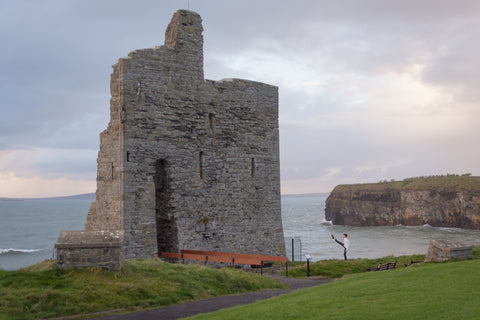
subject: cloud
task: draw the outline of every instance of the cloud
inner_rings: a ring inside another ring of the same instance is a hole
[[[17,197],[28,198],[36,198],[49,197],[59,195],[74,195],[78,194],[89,193],[95,190],[95,181],[90,179],[72,180],[65,178],[48,179],[40,176],[19,177],[13,172],[0,172],[0,194],[4,197],[19,198]]]
[[[37,181],[47,181],[53,193],[63,189],[53,187],[53,182],[89,185],[84,180],[94,185],[96,156],[99,145],[99,133],[106,128],[109,118],[109,80],[112,65],[131,51],[163,44],[165,30],[175,10],[188,7],[202,16],[204,28],[205,78],[216,80],[235,77],[260,81],[279,86],[282,192],[327,192],[338,183],[371,182],[421,175],[470,172],[480,176],[476,138],[479,134],[480,98],[478,88],[480,84],[480,2],[473,0],[413,0],[395,1],[373,0],[322,1],[302,0],[293,2],[263,1],[175,1],[77,0],[68,1],[52,0],[37,2],[19,0],[0,2],[0,86],[2,115],[0,122],[0,197],[10,181],[39,187],[38,192],[45,193]]]
[[[95,162],[91,161],[97,152],[93,150],[71,149],[17,149],[13,150],[0,150],[0,195],[3,197],[33,197],[45,197],[61,195],[73,195],[94,192],[96,183],[95,178]]]
[[[16,177],[21,178],[27,178],[33,176],[40,176],[47,179],[53,179],[66,178],[74,180],[95,180],[95,163],[89,160],[96,158],[97,150],[69,149],[55,149],[39,148],[37,149],[26,149],[4,150],[0,151],[0,168],[8,168],[8,170],[4,169],[0,171],[10,176],[10,172],[14,172]]]

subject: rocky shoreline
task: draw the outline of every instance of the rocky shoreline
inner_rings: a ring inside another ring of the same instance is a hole
[[[326,219],[337,225],[366,226],[387,226],[402,225],[411,226],[427,224],[436,227],[448,227],[470,229],[480,229],[480,177],[473,177],[468,175],[460,176],[445,176],[418,178],[412,178],[397,182],[393,181],[370,184],[342,185],[336,186],[327,199],[326,203],[325,214]]]

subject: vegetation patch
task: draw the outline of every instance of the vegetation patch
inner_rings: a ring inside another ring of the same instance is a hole
[[[424,320],[453,319],[477,319],[480,312],[480,293],[478,289],[480,285],[480,258],[466,261],[452,261],[444,263],[422,263],[387,271],[356,273],[344,276],[334,282],[306,289],[298,290],[293,293],[254,303],[247,306],[242,306],[221,310],[214,313],[199,315],[188,319],[220,319],[224,320],[233,319],[342,319],[368,320],[373,319],[420,319]],[[360,261],[351,262],[352,270],[360,267]],[[342,263],[347,266],[350,262],[338,261],[338,266]],[[325,263],[333,267],[334,261]],[[318,264],[324,266],[323,262]]]
[[[414,262],[425,260],[425,255],[412,255],[410,256],[392,257],[387,257],[376,259],[356,259],[344,261],[345,260],[324,260],[312,263],[310,263],[310,276],[320,276],[328,278],[340,278],[346,275],[359,273],[363,273],[368,269],[375,269],[380,264],[384,264],[388,262],[397,262],[397,268],[405,267],[405,265],[410,265]],[[307,276],[307,266],[306,262],[298,262],[291,265],[289,269],[289,277],[301,278]]]
[[[12,271],[0,271],[0,319],[43,319],[71,315],[91,314],[111,310],[134,311],[155,308],[188,301],[268,289],[283,289],[287,287],[277,280],[232,268],[217,269],[196,265],[169,264],[159,259],[141,259],[127,262],[121,272],[115,273],[98,268],[72,269],[62,270],[53,268],[51,261],[20,270]]]
[[[410,263],[424,259],[422,255],[383,258],[379,259],[331,260],[310,263],[310,275],[332,278],[339,278],[335,282],[277,297],[243,307],[231,308],[215,313],[198,317],[198,319],[244,319],[248,318],[269,319],[462,319],[475,318],[480,310],[477,302],[480,298],[480,293],[477,289],[480,285],[480,246],[473,249],[473,259],[466,261],[451,261],[439,263]],[[0,319],[45,319],[73,315],[104,315],[110,311],[125,313],[170,305],[188,301],[261,290],[286,289],[286,285],[267,277],[233,268],[216,269],[198,265],[169,264],[159,259],[140,259],[127,262],[121,272],[116,273],[94,268],[60,270],[53,267],[50,260],[21,270],[11,271],[0,270]],[[301,278],[306,276],[306,262],[290,263],[289,276]],[[378,264],[397,260],[397,269],[388,271],[364,272],[369,268],[375,268]]]
[[[480,177],[467,174],[458,175],[456,174],[446,174],[448,175],[428,176],[408,178],[401,181],[389,180],[391,181],[383,181],[376,183],[355,184],[345,185],[340,185],[335,188],[337,191],[346,192],[352,189],[359,191],[370,191],[403,190],[405,191],[410,190],[430,190],[441,189],[458,192],[467,191],[480,191]]]

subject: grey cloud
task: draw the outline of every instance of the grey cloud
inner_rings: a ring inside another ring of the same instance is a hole
[[[0,153],[0,165],[10,169],[7,171],[13,171],[17,177],[24,178],[29,178],[39,176],[49,179],[55,179],[65,177],[72,179],[90,179],[94,180],[95,176],[95,162],[90,160],[95,158],[97,150],[79,149],[66,149],[62,150],[45,148],[39,148],[35,149],[31,149],[21,149]]]
[[[437,55],[442,47],[453,45],[451,49],[456,51],[455,39],[464,37],[468,33],[469,43],[458,44],[458,51],[469,52],[477,53],[476,43],[480,43],[474,27],[468,24],[476,24],[480,11],[480,3],[472,1],[371,1],[298,1],[294,4],[271,1],[264,1],[259,4],[253,1],[247,1],[237,8],[231,8],[229,2],[223,2],[214,9],[219,11],[206,11],[205,25],[212,27],[206,42],[211,55],[235,54],[251,50],[262,50],[260,44],[264,41],[273,41],[279,44],[277,54],[297,55],[307,59],[324,58],[332,71],[372,73],[384,72],[390,70],[401,70],[411,63],[430,64],[432,69],[426,79],[437,77],[447,77],[449,70],[442,64],[448,60]],[[435,75],[436,71],[441,72],[445,67],[445,74]],[[212,14],[221,11],[221,15]],[[241,23],[248,20],[253,23]],[[233,37],[231,29],[235,29]]]
[[[133,50],[163,44],[165,28],[175,10],[189,6],[203,17],[205,44],[205,73],[208,78],[242,77],[258,80],[259,75],[250,70],[237,70],[228,63],[228,58],[259,52],[293,62],[325,80],[318,86],[318,92],[306,92],[300,87],[280,87],[280,111],[282,166],[282,179],[309,176],[324,176],[328,167],[341,167],[339,179],[376,179],[423,174],[435,169],[428,165],[433,153],[440,152],[438,168],[449,168],[453,160],[437,146],[409,145],[399,139],[391,142],[375,140],[375,134],[387,136],[386,132],[376,132],[360,119],[347,124],[340,121],[345,114],[355,111],[355,94],[364,88],[351,88],[352,74],[360,79],[392,72],[400,72],[413,64],[426,65],[420,81],[455,94],[453,104],[458,102],[478,104],[479,68],[479,33],[480,1],[422,0],[387,1],[383,0],[317,1],[220,1],[206,0],[174,1],[80,0],[64,1],[17,1],[0,1],[0,86],[2,93],[0,103],[0,149],[30,148],[75,149],[83,150],[87,156],[65,157],[61,155],[53,162],[45,161],[37,166],[49,173],[48,164],[56,165],[59,171],[64,170],[58,161],[65,161],[81,172],[89,169],[94,172],[96,151],[99,143],[98,135],[107,125],[109,114],[109,79],[112,65]],[[416,158],[416,163],[390,166],[397,159],[416,154],[425,156]],[[458,168],[478,167],[465,157],[458,157]],[[383,163],[386,169],[356,172],[355,166],[373,167]],[[264,81],[270,83],[289,80],[275,78],[267,74]],[[472,136],[479,134],[476,128],[469,131]],[[467,146],[458,150],[467,155]],[[301,168],[303,173],[294,172],[292,168]],[[471,159],[479,158],[473,152]],[[306,108],[299,110],[301,104]]]
[[[458,93],[462,99],[468,101],[473,99],[480,102],[480,94],[477,89],[480,85],[480,62],[478,58],[480,55],[480,33],[476,28],[466,34],[463,30],[458,30],[457,34],[451,36],[450,44],[444,50],[445,52],[440,53],[431,65],[428,66],[424,74],[424,80],[437,85],[460,90]]]

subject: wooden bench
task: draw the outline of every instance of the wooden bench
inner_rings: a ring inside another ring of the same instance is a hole
[[[285,263],[286,269],[286,275],[288,278],[288,258],[284,257],[264,255],[244,254],[236,253],[211,251],[193,250],[181,250],[181,253],[160,252],[160,257],[165,258],[184,259],[204,261],[205,265],[209,262],[214,262],[229,263],[232,267],[238,264],[249,265],[253,268],[260,268],[263,276],[263,268],[272,266],[272,262],[281,262]]]
[[[374,269],[366,269],[366,271],[382,271],[391,270],[395,269],[397,261],[393,262],[389,262],[384,264],[380,264]]]
[[[419,263],[423,263],[425,261],[422,260],[418,261],[414,261],[412,259],[410,264],[405,264],[405,267],[407,267],[411,265]]]

